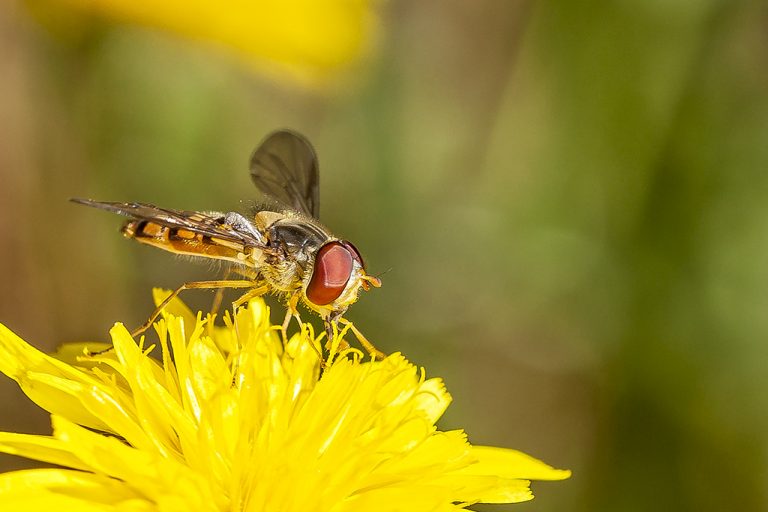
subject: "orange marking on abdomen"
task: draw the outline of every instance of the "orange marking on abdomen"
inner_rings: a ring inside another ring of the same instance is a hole
[[[163,237],[167,235],[168,228],[158,224],[151,222],[144,221],[146,222],[138,222],[134,223],[137,224],[135,232],[135,236],[143,236],[156,238],[157,237]]]
[[[132,238],[141,243],[162,249],[171,253],[185,255],[225,260],[248,265],[247,258],[242,254],[243,249],[242,245],[227,241],[215,239],[189,230],[178,228],[170,228],[149,221],[141,220],[128,222],[123,228],[123,232],[127,237]]]
[[[175,236],[182,239],[189,240],[199,237],[199,235],[191,231],[179,228],[171,231],[171,236]]]

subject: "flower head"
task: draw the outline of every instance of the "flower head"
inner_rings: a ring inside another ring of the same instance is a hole
[[[269,320],[269,310],[259,298],[236,312],[235,321],[216,328],[175,300],[156,327],[159,338],[160,360],[149,356],[153,347],[142,347],[119,322],[110,331],[115,349],[92,356],[93,344],[67,345],[54,357],[40,353],[0,324],[0,370],[18,382],[25,394],[52,414],[53,436],[0,433],[0,450],[59,465],[64,468],[19,471],[0,475],[0,509],[58,507],[73,511],[131,510],[144,511],[391,511],[458,510],[477,502],[516,502],[531,499],[529,479],[558,480],[570,475],[514,450],[470,445],[462,431],[438,431],[434,425],[451,401],[440,379],[430,379],[398,353],[379,361],[366,360],[358,353],[333,346],[326,368],[321,367],[317,354],[321,342],[307,323],[286,344]]]

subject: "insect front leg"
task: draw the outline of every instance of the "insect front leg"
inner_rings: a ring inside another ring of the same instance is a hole
[[[331,351],[334,338],[338,336],[340,332],[338,325],[338,319],[341,315],[335,316],[332,314],[327,317],[323,318],[324,325],[326,333],[326,349]],[[341,351],[348,349],[350,346],[345,340],[341,339],[338,344],[338,350]]]
[[[388,356],[379,350],[356,328],[352,322],[341,317],[336,318],[329,321],[337,322],[349,327],[355,337],[361,345],[374,360],[383,360]],[[326,328],[334,329],[333,328],[328,321]]]

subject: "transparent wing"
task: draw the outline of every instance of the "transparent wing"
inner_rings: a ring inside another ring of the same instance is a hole
[[[304,136],[290,130],[281,130],[270,134],[258,147],[252,155],[250,165],[251,179],[261,191],[287,206],[314,218],[319,218],[319,170],[316,154],[312,146]]]
[[[258,238],[256,232],[240,228],[227,223],[226,215],[218,213],[209,214],[193,211],[166,209],[143,203],[102,202],[78,198],[72,198],[72,202],[112,212],[139,220],[147,220],[163,226],[174,228],[181,228],[199,234],[242,244],[246,247],[266,248],[264,242]]]

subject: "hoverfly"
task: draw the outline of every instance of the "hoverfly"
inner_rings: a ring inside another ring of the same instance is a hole
[[[287,299],[288,309],[283,326],[284,333],[292,316],[298,317],[297,306],[300,302],[321,316],[330,340],[334,324],[341,321],[349,325],[371,355],[381,355],[342,315],[358,299],[359,291],[381,286],[380,279],[367,273],[363,257],[351,242],[336,237],[318,221],[319,205],[319,174],[316,153],[307,139],[294,131],[281,130],[268,135],[253,153],[250,162],[250,176],[255,185],[272,202],[249,217],[236,212],[204,212],[167,209],[144,203],[103,202],[74,198],[74,202],[127,216],[131,219],[122,227],[123,236],[177,254],[231,262],[233,271],[244,279],[191,282],[180,286],[157,308],[147,322],[131,334],[135,336],[149,328],[172,298],[187,289],[214,289],[235,288],[249,289],[234,305],[244,304],[250,298],[268,293],[276,293]]]

